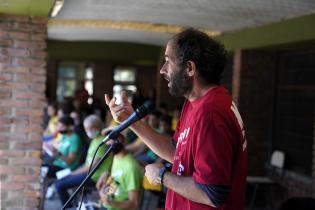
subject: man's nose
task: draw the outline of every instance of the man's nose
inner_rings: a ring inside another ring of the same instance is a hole
[[[160,70],[160,74],[166,73],[165,67],[165,63],[161,68]]]

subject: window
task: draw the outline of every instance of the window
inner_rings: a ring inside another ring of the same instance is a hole
[[[117,98],[117,103],[120,103],[120,92],[123,90],[127,91],[129,100],[131,100],[132,95],[136,92],[137,88],[135,84],[136,82],[136,69],[132,67],[119,67],[121,66],[114,68],[114,79],[113,96]]]
[[[92,101],[93,89],[93,83],[94,71],[92,67],[83,62],[63,62],[59,64],[58,71],[57,95],[57,101],[59,102],[63,102],[65,98],[73,98],[76,90],[81,87],[80,86],[81,80],[82,82],[83,80],[85,89],[87,90],[90,96],[88,100],[89,105],[90,104],[94,101]]]
[[[85,70],[85,88],[88,92],[90,97],[89,96],[88,103],[91,104],[93,103],[93,98],[91,97],[93,94],[93,79],[94,75],[93,68],[89,66]]]

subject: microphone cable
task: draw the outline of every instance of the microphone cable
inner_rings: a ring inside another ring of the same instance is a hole
[[[89,168],[87,175],[87,177],[90,172],[92,168],[95,157],[100,147],[104,145],[104,144],[102,141],[98,146],[94,154],[90,165]],[[81,208],[83,201],[84,193],[85,189],[85,185],[84,185],[81,192],[80,204],[78,210],[81,210]]]

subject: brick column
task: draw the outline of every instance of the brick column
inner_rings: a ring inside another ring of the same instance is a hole
[[[20,209],[29,210],[38,209],[40,202],[40,176],[42,136],[42,118],[45,101],[46,61],[46,34],[47,18],[4,15],[0,15],[0,162],[1,184],[0,188],[1,192],[1,210],[16,210]]]

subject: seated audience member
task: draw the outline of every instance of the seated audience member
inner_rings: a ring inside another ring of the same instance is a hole
[[[83,123],[80,117],[79,113],[75,112],[77,111],[72,111],[70,115],[74,121],[74,132],[80,137],[82,145],[81,154],[81,158],[80,165],[85,160],[87,153],[90,141],[90,140],[87,136],[84,128]]]
[[[57,118],[60,119],[66,116],[70,116],[70,114],[73,109],[73,107],[67,103],[62,103],[57,111]],[[62,136],[58,129],[57,132],[52,141],[45,141],[45,139],[44,140],[45,142],[43,143],[46,145],[51,145],[57,148],[58,148],[58,146]]]
[[[74,133],[73,130],[74,123],[72,118],[68,116],[63,116],[65,117],[60,118],[57,126],[60,134],[62,135],[57,148],[53,146],[46,146],[46,151],[50,150],[49,154],[54,158],[52,164],[48,165],[48,172],[47,177],[55,177],[55,173],[60,170],[68,168],[72,170],[78,167],[80,154],[81,141],[77,134]]]
[[[159,159],[157,155],[143,143],[142,139],[140,144],[139,147],[143,148],[143,152],[139,153],[141,154],[136,154],[136,158],[141,164],[142,165],[150,164],[155,162]],[[148,116],[148,122],[149,126],[150,126],[158,132],[161,133],[161,131],[159,128],[159,120],[160,112],[155,111],[155,112],[150,113]]]
[[[78,106],[80,110],[86,109],[88,106],[89,93],[88,92],[85,87],[85,81],[83,80],[80,81],[80,86],[75,91],[75,96],[74,100],[78,102]]]
[[[87,135],[91,140],[88,150],[87,156],[84,164],[75,170],[71,172],[71,174],[59,180],[55,180],[55,186],[62,203],[64,205],[69,198],[69,193],[68,195],[67,189],[79,186],[84,179],[87,175],[90,166],[95,152],[97,148],[104,138],[101,134],[101,129],[102,131],[103,124],[101,120],[98,116],[94,115],[89,115],[84,121],[84,127]],[[94,187],[97,181],[102,173],[109,170],[112,160],[112,156],[109,156],[101,165],[99,169],[92,175],[91,179],[87,181],[86,186],[90,186]],[[99,149],[94,159],[92,167],[94,167],[106,152],[106,145],[102,145]]]
[[[176,129],[176,128],[178,121],[179,118],[181,113],[180,112],[180,108],[178,108],[174,110],[172,116],[173,116],[172,121],[172,130],[175,131]]]
[[[160,103],[159,108],[158,106],[158,110],[161,114],[162,115],[167,115],[168,113],[168,108],[166,104],[164,103]]]
[[[105,120],[105,112],[106,112],[104,108],[104,106],[99,98],[93,97],[93,102],[91,106],[91,111],[92,113],[90,114],[94,114],[100,117],[100,119]]]
[[[126,145],[133,143],[137,138],[137,135],[129,128],[127,128],[125,134],[126,132],[125,138],[126,136]]]
[[[121,135],[119,135],[117,145],[113,151],[114,157],[112,165],[110,174],[107,172],[103,173],[103,174],[99,179],[96,186],[99,192],[100,197],[100,201],[103,206],[103,210],[116,210],[125,209],[134,210],[138,207],[140,200],[142,179],[143,177],[141,170],[137,162],[132,155],[127,152],[124,148],[125,142],[125,138]],[[113,142],[111,139],[109,142],[109,144]]]
[[[136,91],[132,96],[132,106],[135,110],[136,109],[142,105],[143,105],[144,101],[145,103],[145,97],[144,99],[143,93],[140,87],[137,87]]]
[[[76,97],[72,102],[72,104],[74,111],[78,113],[80,117],[80,119],[85,119],[88,115],[92,114],[90,107],[91,108],[88,104],[87,104],[83,106],[82,105],[78,98],[77,100]]]
[[[59,118],[57,114],[57,104],[52,102],[53,103],[49,103],[47,107],[47,114],[49,118],[47,126],[43,134],[43,147],[49,145],[54,145],[54,143],[57,147],[57,142],[60,140],[61,136],[57,128]],[[44,164],[47,163],[51,162],[54,158],[49,155],[43,149],[43,160]]]
[[[49,118],[47,126],[44,132],[44,137],[55,137],[57,134],[58,133],[57,128],[58,121],[57,110],[57,104],[55,103],[49,103],[47,109],[47,113]]]
[[[164,114],[160,116],[159,121],[159,129],[161,132],[161,133],[172,137],[173,136],[172,125],[172,117],[166,114]]]
[[[59,118],[63,117],[64,116],[70,116],[71,112],[74,111],[74,107],[71,102],[64,102],[60,105],[60,109],[59,107],[57,114]]]
[[[136,157],[140,155],[146,155],[147,150],[148,152],[148,147],[145,145],[141,139],[142,138],[137,138],[131,143],[126,145],[126,150],[133,154]],[[147,115],[147,123],[153,128],[158,131],[159,131],[159,119],[158,121],[159,112],[153,112]],[[155,159],[155,158],[156,157],[154,153],[152,158]],[[153,160],[152,160],[153,162],[155,161]]]

